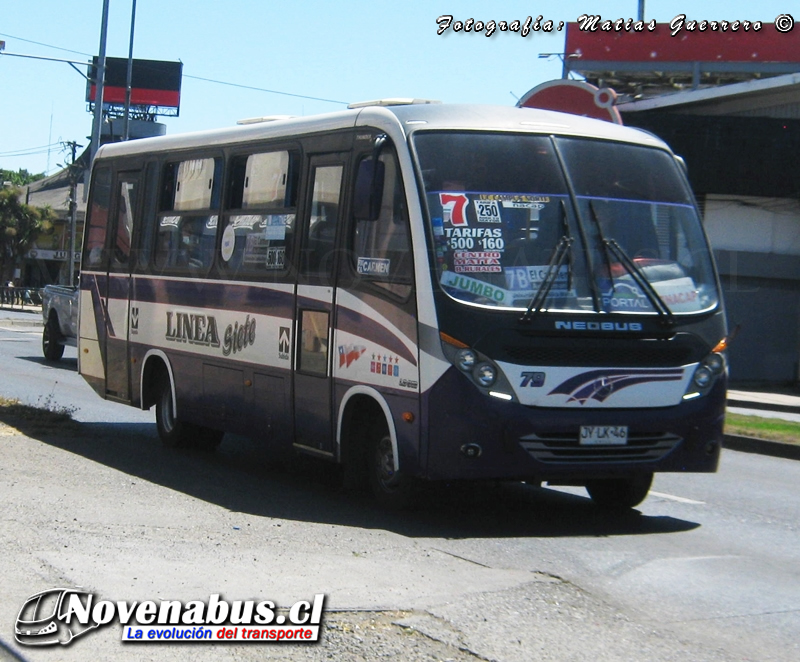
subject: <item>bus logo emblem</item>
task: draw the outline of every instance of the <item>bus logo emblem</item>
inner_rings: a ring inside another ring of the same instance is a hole
[[[278,353],[279,359],[289,360],[290,344],[290,327],[280,327],[279,332],[279,351]]]

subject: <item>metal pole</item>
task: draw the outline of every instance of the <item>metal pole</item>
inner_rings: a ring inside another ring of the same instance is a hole
[[[638,20],[640,21],[644,21],[645,0],[638,0]]]
[[[126,96],[124,118],[124,128],[123,141],[129,140],[129,118],[132,89],[133,48],[134,44],[134,36],[136,5],[136,0],[132,0],[131,26],[130,35],[129,54],[128,56],[127,71]]]
[[[104,87],[107,32],[108,20],[109,0],[103,0],[103,9],[99,50],[98,61],[96,70],[97,78],[95,82],[96,88],[92,135],[90,158],[90,166],[100,145],[101,132],[102,126],[102,114]]]
[[[70,182],[70,248],[68,256],[68,262],[69,286],[74,286],[74,263],[76,240],[77,218],[77,179],[78,175],[75,168],[76,154],[78,145],[74,140],[71,144],[72,152],[72,159],[69,170]]]

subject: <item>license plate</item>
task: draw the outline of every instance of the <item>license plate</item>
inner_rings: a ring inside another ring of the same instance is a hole
[[[628,438],[628,426],[580,426],[580,445],[626,445]]]

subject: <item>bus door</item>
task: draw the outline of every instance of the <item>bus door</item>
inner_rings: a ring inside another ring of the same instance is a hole
[[[333,452],[332,377],[332,335],[335,288],[334,282],[337,232],[343,221],[342,192],[347,154],[337,153],[310,157],[308,170],[309,176],[301,222],[301,248],[296,301],[294,396],[295,444],[326,454]]]
[[[106,397],[130,402],[130,363],[128,345],[131,313],[130,309],[131,267],[131,244],[135,215],[138,210],[139,172],[120,172],[116,180],[116,187],[109,227],[111,235],[107,277],[103,303],[107,316],[107,331],[100,343],[106,369]],[[134,324],[139,322],[134,318]]]

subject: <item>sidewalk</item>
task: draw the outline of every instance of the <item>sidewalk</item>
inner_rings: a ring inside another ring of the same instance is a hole
[[[42,307],[34,305],[25,305],[21,310],[19,306],[13,308],[5,306],[0,306],[0,326],[43,326],[42,311]]]

